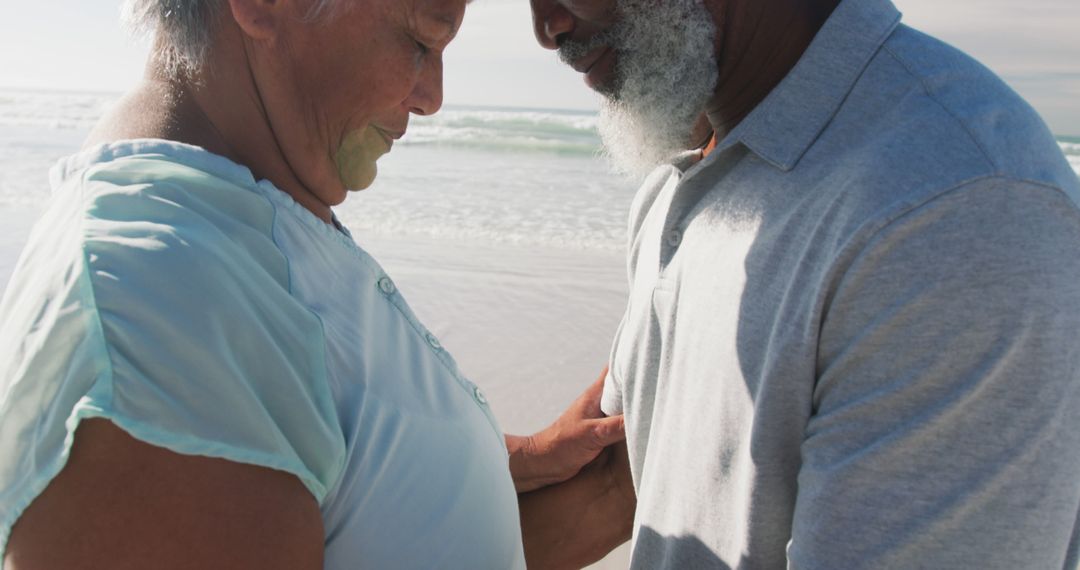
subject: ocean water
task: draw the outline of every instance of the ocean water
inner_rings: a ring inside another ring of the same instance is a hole
[[[635,184],[612,174],[597,156],[600,148],[595,113],[543,110],[449,107],[433,117],[414,117],[407,135],[379,164],[380,175],[372,188],[353,195],[336,209],[338,217],[357,235],[433,237],[438,239],[482,241],[489,244],[513,244],[616,251],[624,248],[627,213]],[[41,207],[49,198],[48,169],[59,158],[76,151],[94,124],[119,98],[114,94],[39,92],[0,90],[0,207]]]
[[[635,189],[632,182],[611,174],[603,161],[597,158],[601,144],[596,132],[596,116],[588,113],[555,111],[465,108],[449,108],[432,117],[414,117],[406,136],[379,163],[379,175],[373,187],[350,197],[336,212],[353,233],[410,234],[443,239],[476,240],[492,243],[617,250],[624,248],[627,212]]]
[[[604,161],[598,158],[600,147],[595,113],[530,109],[448,107],[434,117],[415,117],[405,138],[379,163],[380,175],[372,188],[352,196],[336,210],[339,218],[358,235],[431,237],[436,239],[580,249],[618,251],[625,247],[625,223],[635,184],[610,173]],[[0,207],[39,209],[49,197],[48,168],[60,157],[75,152],[94,123],[119,97],[115,94],[0,90]],[[1061,137],[1058,142],[1074,169],[1080,175],[1080,138]]]
[[[1059,137],[1058,141],[1068,160],[1075,171],[1080,175],[1080,137]]]

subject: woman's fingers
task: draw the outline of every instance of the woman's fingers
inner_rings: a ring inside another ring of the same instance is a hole
[[[568,411],[586,419],[599,418],[603,418],[604,415],[600,407],[604,384],[608,371],[606,366],[599,376],[577,399]]]
[[[621,415],[593,420],[592,428],[598,447],[604,448],[619,442],[625,439],[625,428],[624,417]]]

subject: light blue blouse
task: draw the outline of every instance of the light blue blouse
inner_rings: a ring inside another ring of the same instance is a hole
[[[481,391],[461,375],[451,357],[414,316],[389,275],[342,230],[327,225],[267,181],[257,182],[248,169],[201,149],[168,141],[142,140],[103,145],[61,161],[51,172],[54,200],[33,231],[0,306],[0,558],[15,520],[63,467],[80,419],[107,418],[140,440],[184,454],[216,457],[290,472],[300,479],[321,505],[326,532],[326,568],[524,568],[517,506],[502,434]]]

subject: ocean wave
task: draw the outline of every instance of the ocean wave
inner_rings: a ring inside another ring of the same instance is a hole
[[[1080,176],[1080,142],[1073,142],[1071,140],[1059,140],[1059,144],[1069,163],[1078,176]]]
[[[120,99],[120,94],[3,90],[0,94],[0,126],[16,126],[43,127],[56,130],[63,129],[89,129]]]
[[[496,152],[540,153],[583,156],[596,154],[602,146],[597,131],[597,117],[594,113],[567,111],[457,107],[449,106],[434,116],[413,118],[409,131],[401,141],[402,145],[460,148]],[[118,94],[35,91],[12,90],[0,90],[0,126],[45,128],[55,130],[89,130],[120,99]]]
[[[479,150],[493,152],[541,152],[562,155],[588,156],[598,154],[600,145],[590,140],[571,140],[533,136],[521,133],[495,133],[482,129],[466,129],[445,131],[441,129],[420,129],[404,138],[400,144],[404,146],[430,146]]]
[[[401,144],[419,146],[441,146],[455,148],[468,148],[496,152],[539,152],[575,155],[594,155],[600,150],[600,139],[597,133],[597,119],[596,115],[575,112],[449,108],[433,116],[415,118]]]

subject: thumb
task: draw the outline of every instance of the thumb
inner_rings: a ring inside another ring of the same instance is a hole
[[[625,439],[625,430],[624,415],[615,416],[598,419],[592,421],[592,429],[597,444],[602,447],[606,447]]]

